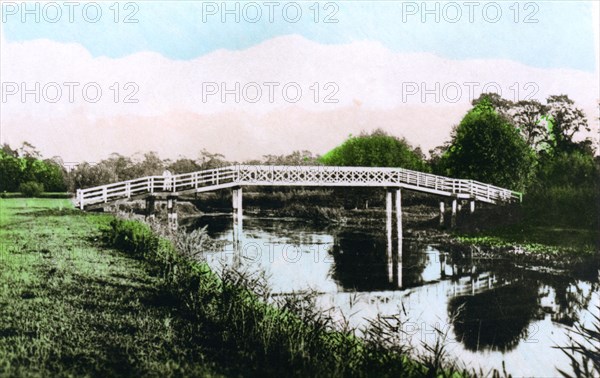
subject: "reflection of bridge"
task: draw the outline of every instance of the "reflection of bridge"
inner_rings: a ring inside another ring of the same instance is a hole
[[[146,210],[149,215],[153,213],[155,199],[166,199],[169,213],[169,220],[172,226],[177,226],[176,200],[179,195],[211,191],[227,188],[233,188],[234,239],[239,240],[242,228],[242,186],[301,186],[324,187],[379,187],[387,189],[386,202],[388,246],[391,256],[393,227],[393,206],[396,211],[396,233],[398,241],[398,252],[401,256],[402,236],[401,205],[401,188],[452,198],[451,225],[455,223],[458,200],[470,200],[470,209],[473,213],[476,201],[494,204],[521,200],[521,193],[471,180],[457,179],[399,168],[359,167],[315,166],[284,166],[238,165],[183,174],[167,176],[151,176],[89,188],[77,190],[77,204],[82,210],[88,207],[102,206],[107,203],[122,199],[135,198],[146,198]],[[445,202],[440,201],[440,221],[443,221]]]

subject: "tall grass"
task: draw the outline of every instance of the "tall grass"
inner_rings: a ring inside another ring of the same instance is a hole
[[[600,306],[598,306],[596,313],[591,314],[594,320],[594,324],[590,327],[586,327],[579,324],[575,326],[575,332],[576,336],[580,337],[581,341],[572,340],[570,346],[565,346],[559,347],[569,358],[571,362],[572,373],[561,370],[559,371],[563,377],[600,377],[600,316],[596,314],[600,313]]]

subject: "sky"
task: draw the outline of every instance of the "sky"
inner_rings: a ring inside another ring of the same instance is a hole
[[[379,128],[406,139],[426,151],[444,142],[470,106],[470,101],[484,91],[495,91],[512,100],[533,98],[542,101],[549,95],[566,93],[586,112],[597,137],[599,86],[599,8],[597,2],[559,1],[514,2],[350,1],[250,2],[141,1],[125,2],[3,2],[0,44],[1,122],[0,139],[15,146],[27,140],[48,157],[57,155],[70,162],[99,160],[114,152],[130,155],[137,152],[157,151],[163,158],[196,157],[202,148],[237,161],[302,150],[323,154],[350,135]]]

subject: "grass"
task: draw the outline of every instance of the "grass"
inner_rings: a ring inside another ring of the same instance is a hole
[[[0,199],[0,260],[0,376],[76,376],[189,375],[215,376],[215,367],[205,362],[200,349],[190,347],[174,327],[176,314],[161,289],[159,278],[151,276],[142,262],[128,257],[117,250],[99,248],[100,228],[107,226],[112,217],[101,215],[84,215],[73,209],[69,200],[43,199]]]
[[[74,194],[65,192],[43,192],[35,197],[42,198],[65,199],[72,198]],[[5,199],[14,198],[24,198],[29,197],[19,192],[4,192],[0,194],[0,198],[7,198]]]

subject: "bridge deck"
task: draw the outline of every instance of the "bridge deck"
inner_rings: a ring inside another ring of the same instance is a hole
[[[330,187],[397,187],[443,196],[470,199],[493,204],[501,202],[521,201],[522,193],[471,180],[457,179],[399,168],[321,166],[278,166],[256,165],[237,165],[170,176],[151,176],[100,186],[77,190],[77,204],[82,210],[88,205],[105,203],[141,195],[177,195],[209,191],[238,186],[307,186]]]

